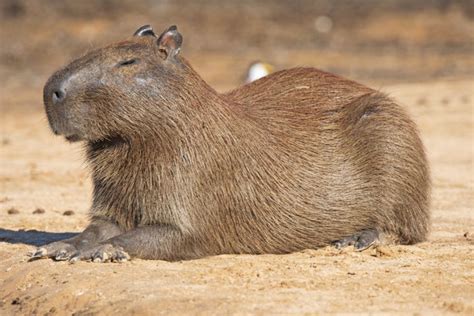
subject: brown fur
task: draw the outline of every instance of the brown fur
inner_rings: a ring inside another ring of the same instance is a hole
[[[374,229],[392,236],[400,243],[410,244],[425,240],[430,222],[429,204],[430,178],[425,153],[415,125],[402,108],[385,95],[349,80],[311,68],[297,68],[278,72],[225,94],[219,94],[203,81],[186,60],[178,55],[165,59],[153,36],[135,37],[87,54],[53,76],[45,88],[46,111],[53,130],[71,139],[85,141],[94,184],[93,203],[90,211],[92,219],[109,221],[119,226],[121,234],[142,227],[159,226],[161,231],[177,237],[163,238],[152,233],[141,236],[141,249],[125,249],[136,257],[176,260],[226,253],[284,253],[328,245],[333,241],[366,229]],[[59,110],[50,105],[51,85],[70,77],[67,104]],[[118,69],[114,63],[129,58],[139,58],[139,64]]]

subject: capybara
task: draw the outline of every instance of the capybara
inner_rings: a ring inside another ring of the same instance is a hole
[[[183,38],[174,25],[157,37],[150,26],[143,26],[128,39],[88,53],[52,75],[44,87],[44,104],[51,129],[68,140],[84,142],[93,181],[93,200],[90,210],[91,224],[80,234],[70,239],[39,247],[32,255],[32,259],[48,257],[58,260],[122,261],[132,257],[148,259],[181,260],[221,254],[280,254],[330,245],[343,246],[352,245],[357,249],[366,249],[384,235],[397,243],[410,244],[425,240],[430,226],[429,198],[430,194],[430,176],[424,149],[415,125],[403,108],[385,95],[358,83],[312,68],[298,68],[280,71],[224,94],[218,93],[203,80],[180,54]]]

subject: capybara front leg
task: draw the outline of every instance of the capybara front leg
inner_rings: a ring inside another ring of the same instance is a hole
[[[131,257],[146,259],[177,260],[195,258],[197,255],[190,244],[185,242],[185,236],[177,229],[168,225],[155,225],[151,226],[144,226],[136,228],[102,242],[98,245],[91,248],[80,250],[70,261],[74,262],[79,260],[83,260],[97,262],[120,262],[125,261]]]
[[[81,233],[76,236],[69,239],[51,243],[37,248],[36,250],[32,252],[29,261],[31,261],[43,258],[51,258],[59,261],[64,260],[68,260],[77,254],[82,249],[90,248],[98,244],[102,241],[109,239],[121,233],[121,229],[115,224],[107,220],[93,218],[91,224]]]
[[[355,234],[341,239],[333,242],[333,245],[338,249],[349,246],[353,245],[356,250],[362,251],[368,248],[379,241],[379,234],[377,229],[367,229],[369,230],[364,230]]]

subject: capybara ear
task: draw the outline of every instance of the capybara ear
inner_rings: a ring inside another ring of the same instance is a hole
[[[173,57],[179,53],[182,43],[183,39],[182,35],[178,32],[177,28],[174,24],[173,26],[171,26],[165,31],[161,34],[157,41],[160,51],[164,53],[165,58]]]
[[[149,25],[145,25],[136,30],[133,35],[135,36],[152,36],[156,37],[156,36],[151,26]]]

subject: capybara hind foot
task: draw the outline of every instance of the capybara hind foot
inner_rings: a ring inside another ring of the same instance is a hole
[[[38,248],[30,254],[30,258],[29,261],[32,261],[44,258],[51,258],[57,261],[67,260],[73,256],[77,251],[76,247],[68,242],[58,241]]]
[[[375,229],[367,229],[369,230],[364,230],[355,234],[351,236],[345,237],[339,240],[333,242],[333,245],[338,249],[353,245],[357,251],[362,251],[368,248],[373,245],[379,241],[379,232]]]
[[[109,244],[103,244],[87,249],[80,250],[76,255],[68,260],[72,263],[82,260],[84,261],[101,262],[124,262],[130,259],[130,256],[124,251],[122,247]]]

